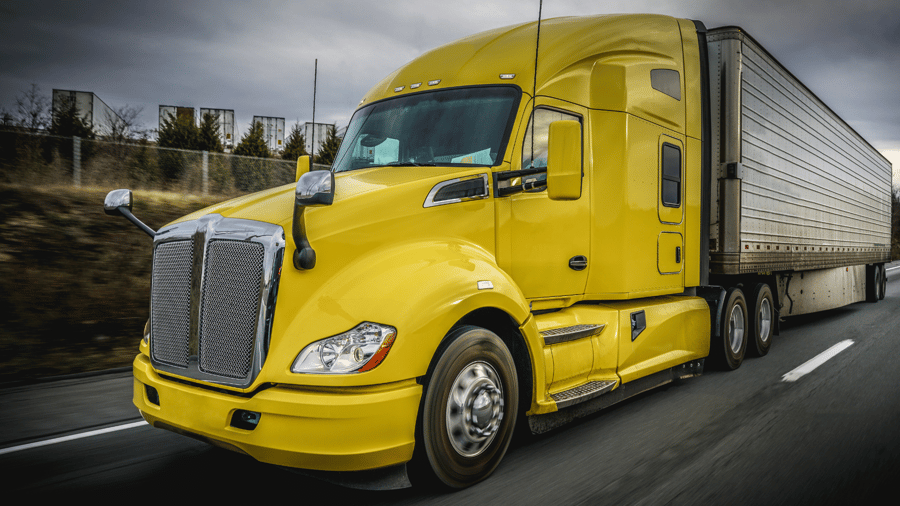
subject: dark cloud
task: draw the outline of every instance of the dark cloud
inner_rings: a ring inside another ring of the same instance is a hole
[[[308,0],[301,2],[235,4],[215,2],[116,2],[6,1],[0,7],[0,102],[9,109],[17,93],[35,82],[48,93],[54,88],[94,91],[112,107],[127,104],[144,106],[144,124],[155,127],[158,104],[234,109],[242,133],[253,115],[285,116],[288,123],[312,119],[313,61],[319,59],[316,120],[344,125],[363,94],[388,73],[431,48],[480,31],[536,19],[538,1],[492,0],[363,2],[332,0]],[[543,17],[622,12],[655,12],[702,20],[708,26],[741,25],[851,125],[878,148],[900,148],[900,118],[896,83],[900,82],[900,3],[871,0],[851,3],[833,0],[791,2],[760,0],[645,1],[546,0],[543,7]]]

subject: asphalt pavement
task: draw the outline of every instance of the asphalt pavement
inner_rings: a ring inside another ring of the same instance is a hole
[[[895,364],[900,338],[900,263],[889,264],[887,298],[875,304],[863,303],[786,320],[767,357],[747,359],[736,372],[710,372],[641,395],[549,433],[515,444],[491,478],[464,491],[441,495],[428,490],[363,491],[344,488],[145,425],[131,403],[132,377],[126,371],[0,389],[0,466],[6,491],[41,496],[87,497],[105,502],[155,496],[161,500],[260,501],[284,500],[309,504],[360,502],[375,504],[858,504],[885,502],[882,493],[894,494],[896,477],[900,474],[900,371]],[[843,347],[815,369],[789,382],[783,376],[838,344]]]

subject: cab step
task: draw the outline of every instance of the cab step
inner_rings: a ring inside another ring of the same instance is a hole
[[[556,402],[558,410],[566,407],[586,401],[603,394],[613,389],[618,382],[614,380],[606,380],[604,381],[592,381],[587,383],[555,394],[551,394],[551,398]]]
[[[576,325],[545,330],[540,332],[546,345],[550,345],[577,340],[599,334],[605,328],[605,324],[579,324]]]

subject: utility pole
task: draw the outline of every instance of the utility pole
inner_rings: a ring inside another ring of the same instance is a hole
[[[317,59],[315,59],[314,70],[314,93],[313,98],[312,127],[311,152],[311,163],[315,163],[315,157],[314,157],[316,145],[315,142],[315,131],[316,127],[315,118],[316,88],[317,76]]]

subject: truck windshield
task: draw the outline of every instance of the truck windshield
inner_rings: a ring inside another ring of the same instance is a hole
[[[444,166],[492,166],[498,164],[507,143],[520,95],[519,89],[511,86],[495,86],[450,89],[404,96],[374,103],[357,111],[352,118],[333,166],[335,173],[379,166],[439,165]]]

